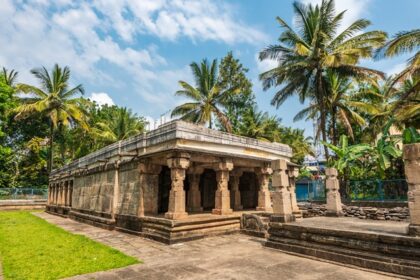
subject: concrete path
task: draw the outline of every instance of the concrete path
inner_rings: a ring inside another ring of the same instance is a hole
[[[145,279],[149,280],[180,279],[257,279],[261,280],[270,279],[276,280],[287,279],[318,279],[322,280],[335,279],[352,279],[356,280],[371,279],[377,279],[386,280],[394,278],[377,273],[315,260],[288,254],[261,246],[264,239],[259,239],[240,234],[228,235],[207,238],[195,241],[168,246],[154,241],[116,231],[109,231],[45,213],[33,213],[36,215],[73,233],[81,234],[115,248],[127,254],[143,260],[144,264],[138,264],[119,269],[77,276],[70,278],[75,280],[98,279],[104,280],[111,279]]]

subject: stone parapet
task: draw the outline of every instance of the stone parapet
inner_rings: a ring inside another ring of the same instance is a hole
[[[196,150],[221,156],[227,155],[267,161],[279,158],[289,159],[292,155],[292,151],[290,147],[284,144],[267,142],[245,137],[238,136],[210,129],[200,126],[182,121],[177,120],[165,124],[154,130],[112,144],[68,164],[59,169],[54,170],[51,174],[50,179],[64,175],[69,176],[76,173],[80,173],[85,171],[86,167],[93,168],[106,168],[108,162],[112,161],[120,157],[130,159],[137,157],[142,157],[153,154],[161,150],[153,148],[167,142],[166,149],[173,150]]]

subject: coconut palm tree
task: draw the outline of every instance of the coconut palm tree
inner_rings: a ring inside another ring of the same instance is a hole
[[[387,57],[391,57],[405,53],[409,53],[418,50],[412,57],[409,58],[407,66],[404,70],[393,77],[393,84],[402,83],[403,94],[399,94],[398,102],[396,102],[392,113],[399,111],[399,115],[411,115],[414,119],[419,118],[420,114],[420,56],[420,49],[419,51],[420,43],[420,29],[413,29],[415,30],[399,32],[380,49],[377,51],[377,57],[383,56]],[[404,114],[409,110],[411,114]],[[410,106],[406,106],[408,102]],[[409,80],[408,83],[404,81]]]
[[[15,86],[18,75],[18,72],[14,70],[9,71],[4,67],[3,67],[0,75],[3,77],[5,84],[11,87],[13,87]]]
[[[381,31],[361,32],[370,25],[370,21],[363,19],[357,20],[338,34],[338,29],[346,11],[335,14],[334,0],[323,0],[321,5],[305,5],[298,2],[293,3],[296,21],[296,31],[278,16],[277,21],[284,30],[281,34],[277,45],[272,45],[261,51],[259,56],[260,60],[271,59],[277,60],[278,65],[274,68],[259,75],[265,90],[275,86],[283,85],[280,90],[276,92],[272,100],[272,104],[278,107],[291,96],[297,94],[302,103],[309,98],[316,106],[322,140],[327,141],[327,122],[328,112],[327,101],[330,94],[325,77],[326,70],[331,69],[342,77],[365,79],[376,77],[382,77],[383,73],[357,65],[360,59],[371,57],[374,49],[383,45],[386,39],[386,33]],[[327,159],[328,157],[328,148],[324,146]]]
[[[242,117],[242,120],[239,126],[239,133],[240,135],[264,141],[280,142],[279,119],[274,116],[270,116],[267,112],[258,111],[258,107],[254,106],[253,107],[247,108]]]
[[[109,144],[117,141],[126,139],[130,137],[138,134],[144,131],[145,125],[145,121],[141,118],[140,118],[129,109],[125,108],[126,107],[121,108],[115,107],[115,109],[112,109],[110,119],[100,122],[96,123],[96,127],[92,128],[92,133],[96,139],[98,139],[106,144]]]
[[[181,116],[181,119],[204,125],[207,123],[211,129],[213,125],[213,118],[215,117],[224,128],[229,132],[232,130],[230,121],[224,112],[227,100],[229,95],[238,93],[240,89],[234,88],[222,89],[218,82],[218,70],[217,61],[214,59],[210,65],[205,58],[200,64],[194,62],[190,65],[195,81],[195,87],[184,81],[178,81],[182,89],[177,91],[174,95],[185,97],[192,101],[188,102],[174,108],[171,115],[172,117]]]
[[[15,119],[23,119],[35,114],[41,114],[49,118],[50,128],[48,172],[51,172],[53,165],[53,146],[55,129],[59,126],[69,126],[77,123],[87,130],[85,119],[86,115],[80,106],[85,100],[76,96],[79,94],[84,94],[84,89],[82,85],[78,85],[72,88],[69,88],[70,69],[67,67],[62,68],[55,64],[50,74],[45,67],[32,69],[31,72],[39,81],[41,86],[38,87],[26,84],[17,84],[16,88],[18,92],[28,94],[28,97],[22,97],[23,104],[16,109],[17,114]]]

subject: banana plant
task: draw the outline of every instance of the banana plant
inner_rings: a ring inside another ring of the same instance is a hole
[[[381,136],[376,143],[375,150],[375,155],[380,175],[383,178],[385,175],[385,170],[391,167],[392,159],[396,159],[402,156],[402,151],[398,148],[397,144],[400,140],[400,136],[391,135],[389,131],[394,122],[393,118],[387,122],[384,128]]]
[[[354,167],[358,164],[355,163],[362,160],[366,154],[372,151],[372,147],[367,144],[362,144],[348,145],[348,137],[345,135],[341,135],[338,146],[332,144],[321,141],[322,144],[326,146],[333,151],[337,158],[338,159],[334,160],[332,166],[338,170],[340,174],[344,174],[345,171]]]

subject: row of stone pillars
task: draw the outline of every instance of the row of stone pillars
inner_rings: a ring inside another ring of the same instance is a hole
[[[271,165],[273,170],[272,183],[274,190],[272,193],[273,203],[273,220],[281,222],[291,222],[295,220],[296,214],[300,213],[297,203],[295,188],[295,182],[298,175],[298,171],[297,167],[288,167],[286,160],[274,160]],[[337,170],[333,168],[327,168],[326,173],[327,177],[326,181],[327,197],[327,216],[342,216],[342,208],[339,190],[339,183],[337,177]]]
[[[193,212],[201,212],[203,209],[201,205],[201,196],[199,188],[201,174],[204,172],[204,168],[197,166],[190,166],[190,156],[186,153],[179,153],[168,156],[167,160],[167,164],[171,171],[171,188],[169,198],[168,211],[165,215],[166,218],[173,219],[180,219],[184,218],[188,215],[185,206],[185,200],[184,181],[186,176],[189,176],[190,187],[187,199],[188,211]],[[242,174],[242,170],[233,170],[234,166],[232,161],[228,159],[224,159],[214,166],[216,173],[217,188],[215,195],[215,206],[211,213],[221,215],[231,214],[233,211],[230,203],[231,195],[227,185],[231,179],[231,188],[233,200],[233,209],[238,211],[242,209],[239,187],[239,179]],[[272,212],[270,193],[268,188],[269,184],[269,177],[272,171],[268,166],[264,167],[258,168],[255,171],[258,177],[259,184],[258,203],[257,210],[261,211]]]
[[[73,183],[70,179],[70,181],[66,181],[57,183],[52,183],[49,185],[48,196],[48,205],[53,205],[69,207],[71,206],[73,187]]]

